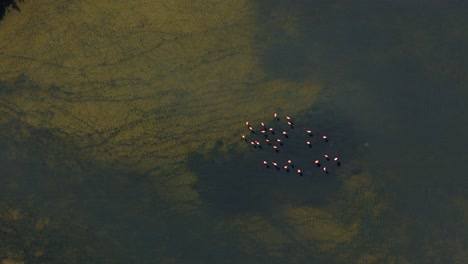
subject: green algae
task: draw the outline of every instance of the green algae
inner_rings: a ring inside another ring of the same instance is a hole
[[[16,145],[22,143],[50,146],[50,138],[58,139],[53,152],[43,152],[46,156],[38,162],[56,174],[45,177],[49,190],[56,191],[57,176],[72,174],[68,184],[82,186],[86,181],[86,174],[76,160],[83,160],[102,167],[136,171],[134,177],[150,177],[142,203],[153,204],[155,198],[147,193],[155,192],[164,204],[181,212],[212,217],[214,212],[199,210],[207,205],[196,188],[202,176],[187,166],[193,153],[198,151],[203,159],[207,159],[214,148],[229,161],[232,151],[247,152],[241,147],[227,143],[240,135],[246,117],[255,123],[270,117],[278,106],[293,116],[313,105],[322,86],[315,76],[293,81],[286,75],[273,76],[263,68],[265,61],[257,54],[270,44],[259,46],[251,40],[263,37],[261,30],[254,22],[259,8],[249,1],[190,3],[179,1],[164,4],[151,1],[128,3],[101,2],[97,3],[59,1],[47,7],[33,2],[25,3],[21,13],[11,13],[2,24],[0,32],[3,43],[16,43],[12,45],[1,44],[0,135],[14,143],[7,149],[11,160],[35,157]],[[408,244],[407,219],[396,218],[401,227],[384,230],[388,242],[366,236],[380,227],[389,205],[376,189],[374,176],[356,159],[354,167],[361,168],[357,174],[344,170],[339,177],[342,184],[338,194],[331,194],[333,202],[321,207],[287,203],[291,200],[302,201],[300,195],[279,197],[272,217],[254,207],[246,212],[242,209],[231,217],[220,217],[211,231],[221,236],[229,232],[238,234],[239,251],[249,260],[255,261],[258,248],[270,258],[285,262],[302,263],[320,254],[337,262],[376,263],[409,263],[391,247]],[[34,207],[6,202],[1,218],[2,223],[12,224],[23,233],[9,233],[26,241],[37,239],[41,232],[69,232],[75,236],[87,228],[81,222],[71,227],[66,222],[66,217],[55,219],[48,214],[34,214]],[[300,41],[301,31],[296,24],[301,17],[281,9],[273,9],[269,15],[274,18],[273,26],[283,29],[283,46],[290,39]],[[50,254],[47,250],[48,241],[43,241],[26,252],[14,245],[2,244],[9,256],[2,255],[2,262],[36,260]],[[466,256],[462,240],[433,241],[423,245],[431,258],[448,251],[455,255],[454,262],[461,263]],[[340,74],[352,59],[330,65],[319,49],[304,55],[319,66],[322,62],[333,75]],[[389,50],[385,47],[369,57],[372,65],[390,60],[400,52],[399,48]],[[55,257],[61,254],[67,259],[77,259],[79,254],[95,255],[92,250],[69,247],[56,250]],[[404,35],[408,43],[426,43],[432,39],[425,31],[413,34],[417,29],[408,29]],[[404,52],[422,57],[432,50],[430,46],[414,46]],[[449,71],[444,57],[440,59],[446,63],[427,65],[432,72]],[[97,233],[109,239],[111,228],[98,231],[79,241],[91,242]],[[165,262],[177,263],[184,257],[171,255],[162,249]],[[63,197],[56,202],[58,207],[68,208],[72,200]],[[13,180],[6,185],[9,190],[20,189],[23,183]],[[59,158],[65,151],[74,157],[64,162]],[[297,69],[299,76],[311,76],[304,67]],[[397,27],[407,27],[408,22],[400,21]],[[267,57],[278,56],[273,48]],[[354,59],[362,58],[362,53],[356,53]],[[456,70],[458,61],[449,69]],[[129,180],[120,179],[123,186]],[[119,181],[117,177],[106,179]],[[291,61],[295,58],[281,57]]]

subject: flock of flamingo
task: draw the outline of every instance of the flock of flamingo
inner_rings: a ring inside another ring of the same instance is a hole
[[[287,114],[282,121],[277,113],[274,113],[271,126],[261,122],[256,127],[247,121],[245,123],[246,128],[249,130],[250,134],[244,134],[240,137],[255,150],[273,153],[277,155],[268,155],[270,159],[264,159],[260,161],[266,169],[274,169],[278,171],[290,172],[294,172],[303,177],[305,169],[313,175],[312,167],[319,168],[322,173],[328,174],[331,167],[341,166],[341,161],[338,155],[332,155],[332,148],[328,148],[332,144],[328,135],[324,134],[319,134],[310,128],[300,126],[296,126],[295,120]],[[296,163],[295,158],[301,161]],[[313,151],[307,151],[306,149],[315,150]]]

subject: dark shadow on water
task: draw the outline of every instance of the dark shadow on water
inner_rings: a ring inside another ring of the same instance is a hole
[[[9,10],[9,8],[16,9],[14,10],[20,11],[19,6],[18,8],[17,1],[15,0],[1,0],[0,3],[0,20],[2,20],[7,10]],[[23,2],[23,0],[19,0],[19,2]]]

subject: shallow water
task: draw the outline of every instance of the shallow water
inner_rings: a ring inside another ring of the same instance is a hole
[[[100,6],[59,2],[46,6],[28,1],[20,5],[21,12],[8,12],[0,25],[0,164],[3,169],[0,181],[0,260],[33,263],[452,263],[467,263],[467,232],[466,159],[467,110],[465,33],[466,5],[448,5],[434,1],[418,6],[401,1],[372,4],[364,2],[343,3],[296,1],[218,2],[188,5],[185,1],[165,5],[149,1],[131,5],[101,2]],[[294,117],[295,128],[284,152],[253,149],[239,137],[247,132],[244,122],[273,124],[273,112]],[[332,167],[328,176],[310,162],[330,149],[341,157],[342,167]],[[304,168],[304,176],[264,167],[261,160],[290,159]],[[305,127],[330,136],[330,145],[320,141],[310,149],[303,143]]]

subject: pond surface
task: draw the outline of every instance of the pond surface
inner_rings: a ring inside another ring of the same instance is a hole
[[[432,1],[417,5],[406,1],[351,1],[225,1],[156,3],[148,0],[137,3],[72,3],[60,0],[48,5],[29,1],[17,3],[20,10],[7,11],[0,25],[0,263],[468,263],[467,151],[467,56],[466,5]],[[267,139],[276,140],[277,152],[263,139],[260,121],[278,131]],[[322,155],[339,156],[340,166]],[[292,117],[294,130],[286,124],[285,114]],[[283,169],[289,159],[294,161],[295,168]],[[255,128],[255,135],[248,130],[246,120]],[[262,148],[251,146],[250,141],[261,143]],[[272,119],[275,112],[279,113],[280,121]],[[287,130],[288,139],[279,132]],[[315,136],[306,135],[309,128]]]

